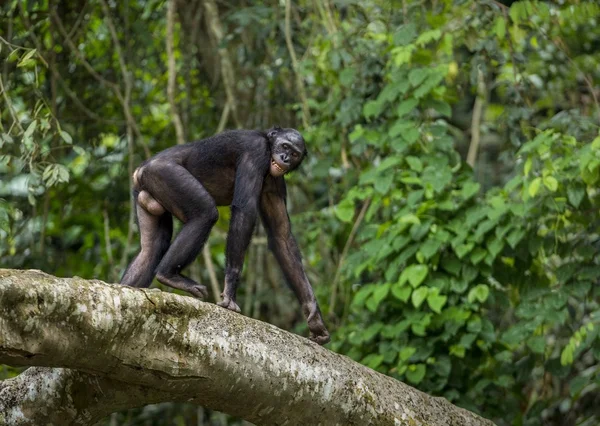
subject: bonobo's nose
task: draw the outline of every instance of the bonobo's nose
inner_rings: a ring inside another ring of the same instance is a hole
[[[286,154],[281,154],[280,157],[283,162],[287,164],[288,162],[289,164],[289,156]]]

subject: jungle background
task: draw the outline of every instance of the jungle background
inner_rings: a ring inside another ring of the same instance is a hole
[[[38,269],[60,276],[78,276],[116,282],[138,249],[137,227],[131,209],[130,177],[137,164],[162,149],[232,128],[296,127],[306,137],[309,153],[300,170],[288,176],[288,207],[306,268],[333,336],[328,347],[370,367],[494,420],[499,425],[596,425],[600,423],[600,233],[600,134],[600,7],[595,1],[309,0],[298,1],[151,0],[9,1],[0,6],[0,266]],[[299,308],[267,248],[264,231],[259,225],[247,256],[239,299],[244,314],[302,334],[307,333]],[[106,425],[222,425],[245,423],[192,405],[165,403],[111,415]],[[220,208],[220,218],[201,257],[189,269],[189,274],[210,287],[212,302],[222,283],[229,208]],[[3,366],[0,378],[13,377],[20,370]]]

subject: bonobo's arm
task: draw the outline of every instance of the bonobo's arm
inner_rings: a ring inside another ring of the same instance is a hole
[[[231,217],[226,246],[226,259],[225,282],[222,301],[217,304],[240,313],[240,309],[236,302],[236,294],[247,248],[250,242],[256,220],[258,204],[264,177],[264,167],[260,168],[252,153],[247,153],[239,162],[236,172],[233,200],[231,206]]]
[[[291,226],[286,207],[286,191],[284,177],[275,178],[269,175],[265,178],[260,203],[260,214],[268,234],[269,245],[276,257],[286,279],[291,286],[301,304],[303,313],[307,320],[311,340],[321,344],[329,343],[330,337],[324,323],[312,288],[302,265],[301,254],[291,231]]]

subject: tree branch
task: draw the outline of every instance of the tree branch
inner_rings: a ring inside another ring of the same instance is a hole
[[[36,271],[0,270],[0,362],[15,365],[49,366],[73,369],[79,372],[57,369],[37,369],[0,384],[0,419],[19,419],[19,425],[47,424],[52,413],[62,411],[60,424],[92,424],[111,410],[117,410],[164,400],[187,400],[264,425],[298,424],[391,425],[404,424],[453,425],[492,425],[492,423],[453,405],[444,399],[432,397],[317,345],[304,338],[211,304],[165,292],[106,284],[97,280],[58,278]]]

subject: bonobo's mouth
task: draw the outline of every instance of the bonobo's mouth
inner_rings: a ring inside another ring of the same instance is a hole
[[[284,175],[288,169],[281,166],[276,162],[274,158],[272,158],[271,161],[270,170],[270,174],[275,177],[278,177]]]

